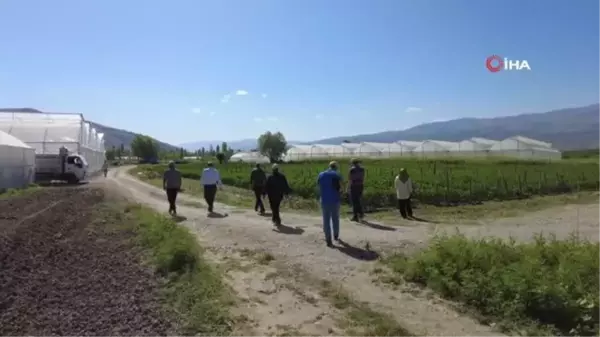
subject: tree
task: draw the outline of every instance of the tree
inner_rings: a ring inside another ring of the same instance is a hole
[[[221,146],[217,145],[216,144],[215,153],[220,153],[221,152],[220,147]]]
[[[219,164],[222,164],[225,159],[225,154],[221,152],[218,152],[216,155],[216,157],[219,162]]]
[[[221,145],[221,152],[226,153],[227,153],[229,149],[228,148],[228,144],[225,142],[224,141]]]
[[[115,159],[116,155],[116,151],[114,146],[110,149],[105,152],[105,156],[107,161],[113,161]]]
[[[119,153],[119,158],[121,158],[125,153],[125,148],[123,142],[120,146]]]
[[[281,132],[272,133],[269,131],[260,136],[258,139],[258,147],[261,154],[269,158],[270,162],[273,163],[280,161],[283,155],[287,149],[287,142],[284,136]]]
[[[200,154],[203,158],[205,156],[206,152],[206,151],[205,147],[202,147],[201,150]]]
[[[144,159],[158,158],[158,144],[155,140],[148,136],[138,135],[132,140],[131,146],[132,154],[137,157]]]
[[[184,158],[186,154],[184,149],[182,148],[180,148],[180,156],[179,154],[180,159],[183,159]]]
[[[214,149],[212,145],[213,144],[209,145],[209,154],[210,156],[214,156],[215,154]]]

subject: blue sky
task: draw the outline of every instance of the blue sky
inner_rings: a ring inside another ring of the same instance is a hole
[[[111,126],[141,132],[172,143],[201,140],[233,140],[256,137],[265,130],[282,131],[291,140],[312,140],[326,137],[402,129],[428,122],[469,116],[486,117],[535,112],[599,102],[599,33],[597,0],[508,0],[502,1],[458,0],[181,0],[166,1],[116,0],[2,0],[0,27],[0,107],[29,107],[58,112],[81,112],[88,119]],[[506,71],[493,74],[485,69],[485,58],[492,54],[529,62],[532,71]]]

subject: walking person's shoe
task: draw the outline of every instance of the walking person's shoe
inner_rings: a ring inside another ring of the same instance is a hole
[[[337,243],[338,242],[340,241],[339,235],[337,236],[335,236],[334,239]]]
[[[355,222],[359,222],[359,218],[357,216],[353,216],[350,220],[350,221]]]
[[[332,248],[334,247],[333,243],[331,242],[333,241],[327,240],[326,239],[326,243],[327,247]]]

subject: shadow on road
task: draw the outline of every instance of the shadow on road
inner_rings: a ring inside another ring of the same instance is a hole
[[[353,246],[341,240],[338,240],[339,246],[337,245],[334,247],[341,252],[349,256],[358,260],[367,261],[373,261],[379,258],[379,254],[375,251],[363,249]]]
[[[179,215],[176,215],[172,216],[172,218],[175,222],[179,223],[187,220],[187,217]]]
[[[304,229],[297,227],[290,227],[282,224],[272,229],[274,230],[273,231],[284,234],[293,235],[300,235],[304,233]]]
[[[206,215],[211,218],[224,218],[228,217],[228,215],[227,213],[211,212]]]
[[[414,216],[407,218],[410,220],[419,221],[417,222],[434,223],[438,223],[438,222],[425,219]]]
[[[379,230],[392,231],[396,231],[397,229],[393,227],[388,226],[364,220],[360,222],[360,223],[368,227]]]

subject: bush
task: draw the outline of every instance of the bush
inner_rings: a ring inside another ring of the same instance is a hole
[[[499,240],[474,240],[458,235],[437,237],[428,248],[410,258],[399,256],[391,257],[388,261],[395,272],[403,274],[404,279],[426,285],[446,297],[466,304],[485,316],[500,320],[501,325],[506,331],[518,327],[526,329],[528,333],[547,333],[565,335],[599,335],[599,245],[574,238],[564,241],[539,237],[532,243],[521,244]]]

